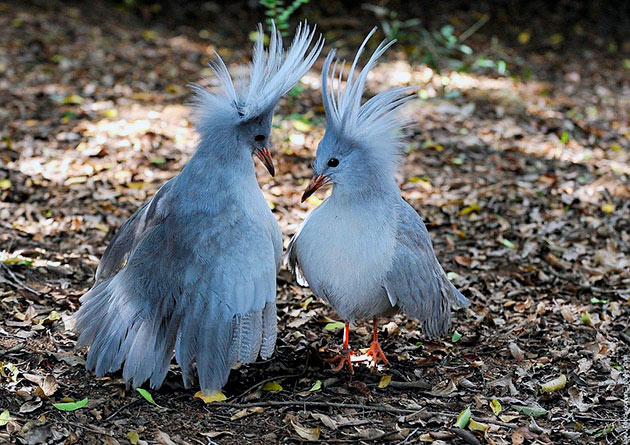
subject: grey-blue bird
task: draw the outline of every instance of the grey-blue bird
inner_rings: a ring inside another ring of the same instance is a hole
[[[261,26],[254,48],[249,76],[233,81],[223,60],[217,55],[210,65],[222,88],[213,93],[195,85],[195,118],[200,140],[197,150],[180,174],[162,186],[158,192],[125,222],[109,244],[96,272],[96,285],[80,299],[82,304],[76,315],[79,344],[90,346],[86,367],[98,376],[123,368],[123,379],[135,388],[149,380],[152,388],[159,388],[163,382],[174,354],[187,388],[192,384],[196,367],[200,388],[206,395],[220,389],[227,381],[231,367],[238,363],[251,363],[259,357],[268,358],[273,352],[277,334],[276,297],[276,276],[282,253],[281,232],[262,194],[256,179],[253,156],[259,157],[273,176],[273,165],[268,147],[273,111],[280,97],[290,90],[310,68],[320,53],[323,43],[321,36],[311,48],[315,32],[305,23],[298,28],[290,49],[284,51],[280,33],[273,29],[268,49],[264,47]]]
[[[415,88],[398,88],[383,92],[362,103],[362,96],[368,74],[379,58],[394,42],[380,44],[362,70],[357,69],[358,60],[375,28],[367,37],[359,49],[342,86],[343,64],[336,59],[334,50],[327,56],[322,73],[322,94],[327,123],[326,132],[317,149],[313,178],[303,196],[303,201],[324,184],[333,183],[332,195],[309,214],[289,245],[286,260],[301,284],[310,286],[315,295],[329,303],[346,322],[342,352],[335,358],[337,371],[347,363],[352,373],[351,352],[348,341],[349,321],[373,317],[373,340],[368,354],[375,365],[378,360],[387,361],[378,343],[377,330],[377,317],[391,314],[399,310],[418,320],[424,333],[430,337],[444,335],[450,326],[450,307],[468,306],[468,301],[450,282],[435,255],[430,237],[420,216],[401,196],[394,174],[402,153],[402,128],[410,123],[399,108],[413,97],[409,92]]]

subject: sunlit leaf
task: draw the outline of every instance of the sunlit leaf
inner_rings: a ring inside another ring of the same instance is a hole
[[[139,434],[135,431],[130,431],[130,432],[126,434],[127,439],[129,440],[132,445],[134,445],[138,444],[139,440]]]
[[[146,400],[150,403],[152,404],[156,404],[152,396],[147,390],[140,388],[136,388],[136,391]]]
[[[7,424],[10,418],[10,413],[8,410],[4,410],[1,414],[0,412],[0,426],[3,426]]]
[[[458,428],[463,429],[467,426],[470,420],[471,416],[471,410],[469,405],[468,407],[461,412],[458,416],[454,426]]]
[[[268,382],[263,385],[262,389],[263,391],[274,392],[279,392],[283,390],[283,388],[278,382],[274,381],[270,382]]]
[[[10,180],[5,178],[5,179],[0,180],[0,190],[7,190],[11,188],[12,186],[12,184]]]
[[[589,312],[584,312],[581,317],[581,321],[585,324],[591,326],[593,323],[592,319]]]
[[[569,133],[566,131],[564,131],[561,135],[561,141],[565,144],[567,144],[569,140]]]
[[[460,333],[456,330],[457,331],[454,331],[452,335],[452,339],[451,339],[453,343],[457,342],[462,338],[462,334]]]
[[[154,158],[150,158],[150,162],[154,164],[159,165],[164,164],[166,161],[167,160],[163,157],[152,157]]]
[[[340,322],[330,322],[332,323],[327,323],[324,328],[326,330],[334,330],[342,328],[344,328],[345,324],[346,323]]]
[[[111,109],[107,109],[104,113],[104,117],[109,118],[114,118],[118,116],[118,112],[116,109],[110,108]]]
[[[604,300],[593,297],[590,299],[590,303],[593,304],[608,304],[609,302],[609,300]]]
[[[456,157],[451,159],[451,163],[454,165],[463,165],[465,161],[463,158],[459,157]]]
[[[608,202],[603,204],[602,203],[601,210],[605,213],[611,214],[615,211],[615,207],[614,203]]]
[[[300,306],[304,309],[307,309],[309,304],[313,301],[313,297],[308,297],[306,300],[301,303],[300,302]]]
[[[494,414],[498,416],[501,413],[502,409],[501,403],[497,400],[496,399],[492,399],[490,403],[491,410],[492,410]]]
[[[305,133],[312,131],[313,127],[312,125],[303,121],[299,120],[295,120],[292,124],[293,128],[298,131]]]
[[[390,383],[392,379],[392,376],[390,375],[385,375],[381,377],[381,378],[378,385],[378,388],[386,388]]]
[[[500,241],[504,246],[510,249],[515,249],[516,247],[512,242],[504,238],[501,238]]]
[[[480,210],[480,205],[477,203],[475,203],[460,210],[459,214],[463,216],[479,210]]]
[[[74,94],[68,96],[64,98],[63,103],[63,104],[70,105],[80,105],[84,103],[85,99],[78,95]]]
[[[544,384],[540,387],[541,392],[554,392],[564,388],[567,382],[566,375],[562,374],[554,379]]]
[[[309,196],[306,201],[310,204],[317,206],[319,206],[324,201],[314,195]]]
[[[484,432],[488,430],[489,426],[489,425],[484,423],[478,422],[471,418],[468,427],[471,431],[479,431]]]
[[[79,401],[73,402],[57,403],[52,405],[59,410],[64,411],[74,411],[83,407],[88,403],[88,399],[87,397]]]
[[[313,385],[309,391],[312,392],[314,392],[320,390],[322,386],[322,382],[321,380],[317,380]]]
[[[205,402],[206,404],[210,403],[221,402],[225,401],[228,398],[220,391],[218,391],[208,395],[204,395],[201,391],[198,391],[193,397],[198,398]]]
[[[526,44],[530,41],[531,37],[531,33],[528,31],[522,31],[518,36],[518,40],[520,44]]]

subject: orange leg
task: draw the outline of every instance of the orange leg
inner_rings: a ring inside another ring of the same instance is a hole
[[[352,351],[349,346],[349,322],[346,320],[344,330],[344,337],[342,350],[340,352],[337,356],[330,359],[324,359],[324,361],[331,363],[337,363],[333,368],[334,371],[340,371],[347,363],[350,373],[352,374],[354,373],[351,360],[352,358]]]
[[[378,341],[378,321],[376,317],[374,317],[373,322],[373,340],[367,354],[371,359],[373,368],[381,359],[386,365],[390,365],[390,364],[383,352],[380,345]]]

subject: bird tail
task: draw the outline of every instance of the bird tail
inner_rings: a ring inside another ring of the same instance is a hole
[[[467,308],[470,304],[469,300],[459,291],[455,287],[446,277],[444,279],[446,282],[444,287],[446,288],[444,292],[449,302],[453,308]]]
[[[155,308],[144,299],[130,297],[120,284],[120,275],[100,282],[81,298],[82,305],[76,315],[76,328],[80,333],[79,346],[90,346],[85,367],[100,377],[123,368],[123,379],[135,389],[149,379],[152,389],[162,386],[174,353],[181,368],[185,387],[190,387],[194,381],[195,367],[202,392],[209,394],[222,388],[228,379],[231,368],[237,363],[250,363],[256,360],[259,354],[264,360],[273,354],[276,337],[276,302],[268,302],[262,310],[253,310],[246,314],[233,315],[232,309],[218,299],[187,295],[160,299]]]
[[[173,352],[177,331],[182,317],[176,313],[156,329],[156,317],[151,315],[150,308],[129,298],[120,290],[115,277],[98,283],[80,299],[82,304],[76,315],[76,328],[81,333],[78,342],[79,346],[90,346],[85,367],[100,377],[110,372],[114,372],[123,367],[123,379],[136,388],[150,378],[151,388],[158,388],[162,383],[168,371]],[[154,315],[160,311],[153,310]]]

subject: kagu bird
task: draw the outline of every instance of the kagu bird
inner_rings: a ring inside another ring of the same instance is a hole
[[[201,138],[197,150],[180,174],[168,182],[123,225],[112,240],[98,266],[95,286],[82,297],[76,326],[80,333],[79,344],[90,346],[86,366],[100,376],[123,367],[123,378],[135,388],[150,378],[152,388],[160,387],[167,373],[173,354],[181,368],[185,386],[189,388],[196,367],[200,387],[205,394],[220,389],[227,380],[231,367],[238,363],[251,363],[259,356],[266,358],[272,354],[277,334],[276,305],[276,276],[282,253],[281,232],[259,188],[252,156],[259,157],[273,176],[273,166],[268,147],[273,112],[279,98],[291,89],[310,68],[320,53],[323,43],[321,36],[309,51],[315,32],[305,24],[298,28],[291,46],[285,53],[279,31],[272,30],[268,51],[264,49],[262,27],[255,44],[249,77],[235,83],[218,54],[211,65],[222,89],[214,94],[196,86],[196,126]]]
[[[411,88],[399,88],[380,93],[361,104],[367,76],[379,58],[393,42],[380,44],[362,70],[357,73],[357,62],[375,28],[363,42],[350,68],[345,86],[341,85],[344,64],[339,65],[334,50],[327,56],[322,73],[322,93],[327,122],[325,134],[318,147],[314,167],[314,176],[303,195],[303,201],[321,186],[329,182],[333,184],[332,195],[309,214],[289,246],[286,259],[290,269],[295,271],[298,281],[310,286],[315,296],[327,301],[346,322],[343,349],[335,361],[339,362],[335,369],[341,369],[346,362],[352,372],[351,355],[348,340],[349,321],[364,318],[373,318],[373,341],[368,353],[374,364],[380,359],[387,361],[378,343],[377,330],[377,317],[391,314],[399,310],[419,321],[424,333],[431,337],[442,335],[450,328],[450,306],[460,307],[468,305],[468,301],[450,282],[435,256],[430,237],[420,216],[401,196],[394,174],[401,152],[401,129],[407,124],[399,108],[409,100]]]

